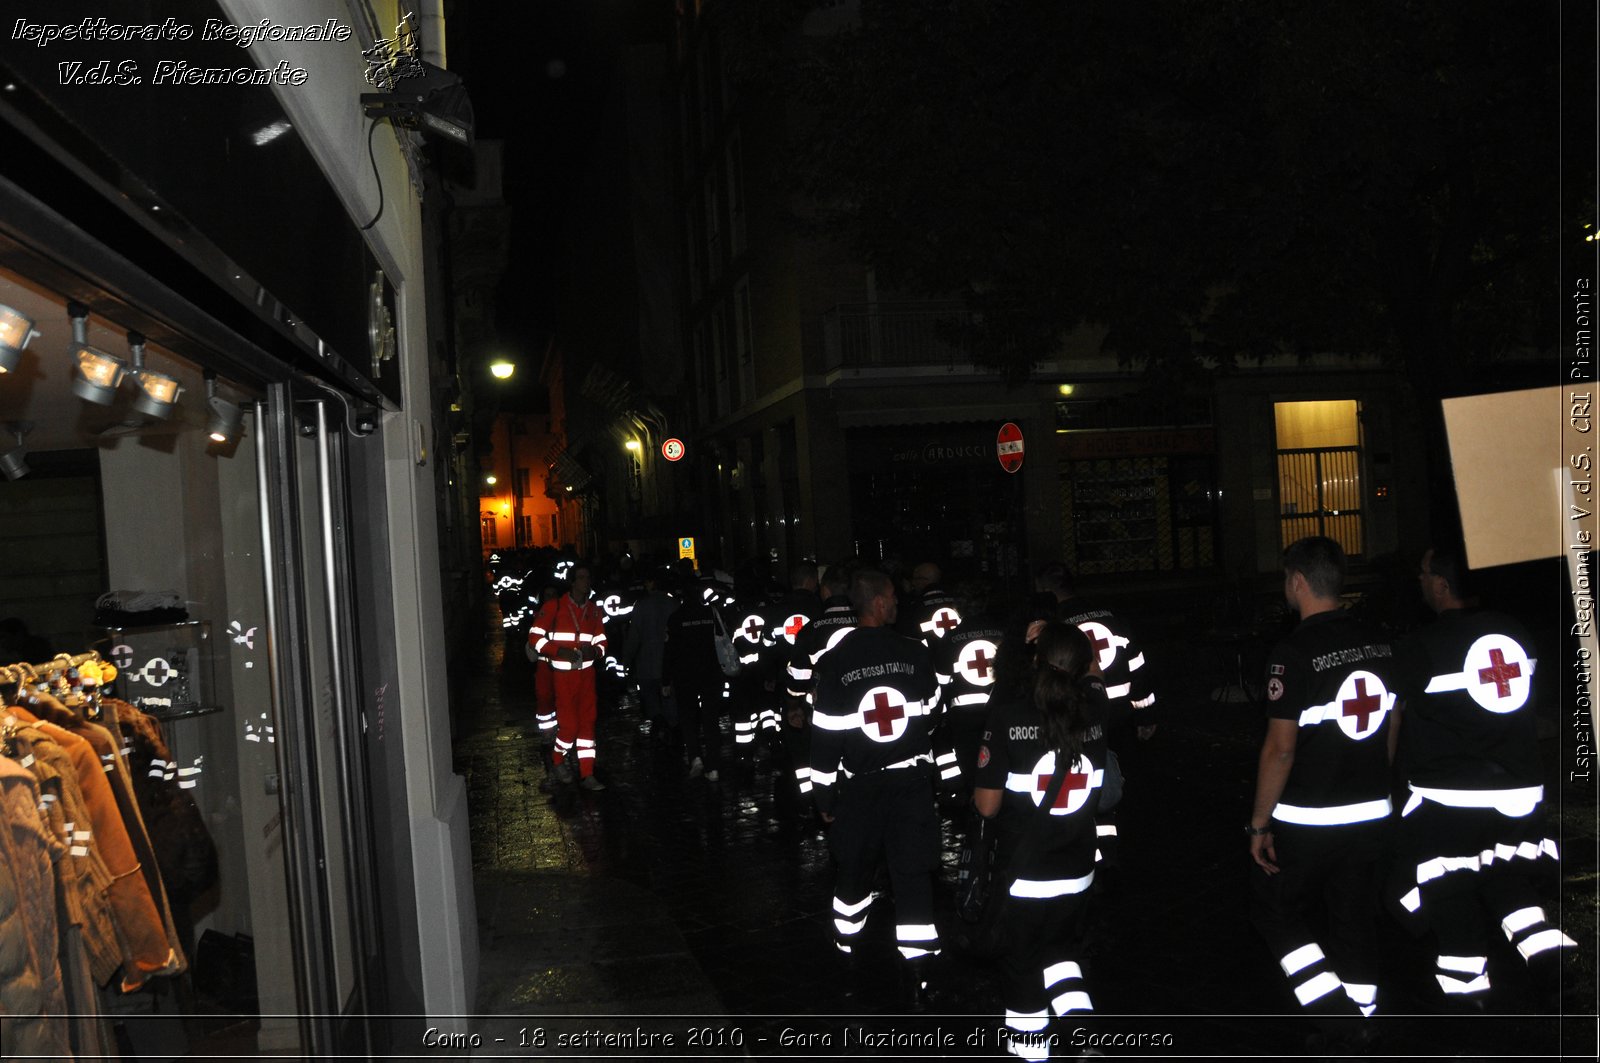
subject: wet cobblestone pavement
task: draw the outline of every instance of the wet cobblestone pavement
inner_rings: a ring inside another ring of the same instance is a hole
[[[948,821],[937,919],[946,944],[931,1015],[900,1016],[888,899],[878,901],[868,924],[866,987],[851,998],[830,941],[832,871],[823,833],[784,801],[790,783],[784,773],[737,763],[726,731],[722,780],[687,779],[680,752],[659,735],[641,734],[635,706],[602,700],[597,731],[599,793],[538,791],[546,772],[533,717],[531,668],[516,645],[506,652],[496,623],[457,710],[456,768],[467,781],[481,946],[478,1013],[543,1020],[547,1030],[671,1031],[672,1047],[649,1050],[525,1046],[515,1054],[592,1058],[1007,1057],[998,1044],[1000,1004],[996,971],[951,949],[957,829]],[[1097,1015],[1057,1026],[1059,1058],[1076,1057],[1099,1038],[1100,1054],[1130,1058],[1338,1056],[1294,1010],[1283,978],[1247,920],[1247,851],[1239,828],[1251,800],[1262,710],[1242,700],[1217,700],[1229,658],[1219,650],[1152,641],[1152,657],[1165,665],[1168,717],[1153,742],[1126,752],[1121,867],[1099,884],[1088,971]],[[1561,998],[1566,1017],[1534,1016],[1528,987],[1506,976],[1500,1015],[1437,1017],[1426,993],[1432,962],[1425,946],[1390,926],[1385,1018],[1376,1022],[1379,1056],[1491,1058],[1594,1054],[1594,958],[1572,964]],[[1564,890],[1549,900],[1578,940],[1593,941],[1595,878],[1594,793],[1563,795]],[[783,1042],[786,1031],[813,1038],[809,1046]],[[1492,956],[1491,970],[1509,969],[1508,956]],[[1141,1046],[1107,1039],[1142,1034]]]

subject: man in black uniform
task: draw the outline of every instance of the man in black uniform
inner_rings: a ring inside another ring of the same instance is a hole
[[[885,858],[895,899],[897,948],[910,966],[910,1005],[918,1010],[926,1005],[927,964],[939,951],[939,938],[933,919],[932,878],[938,862],[939,832],[932,788],[931,726],[939,707],[939,691],[928,648],[891,630],[897,613],[894,585],[884,573],[868,570],[856,574],[849,593],[860,623],[823,656],[816,670],[812,746],[814,797],[823,819],[832,824],[828,843],[837,863],[834,905],[836,948],[851,956],[874,898],[872,885],[880,857]]]
[[[941,568],[935,562],[925,561],[914,568],[908,582],[912,600],[901,625],[901,630],[912,637],[918,638],[931,647],[959,626],[962,620],[955,597],[940,585],[943,576]]]
[[[1097,663],[1104,678],[1107,695],[1118,718],[1127,718],[1130,711],[1141,739],[1149,739],[1156,730],[1156,696],[1145,654],[1126,621],[1103,604],[1077,594],[1072,574],[1065,566],[1057,563],[1045,567],[1036,579],[1036,588],[1056,597],[1059,618],[1080,628],[1089,638],[1097,654]]]
[[[1402,813],[1402,851],[1393,892],[1406,912],[1434,930],[1438,943],[1436,979],[1447,1001],[1478,1008],[1489,992],[1489,924],[1496,923],[1530,967],[1545,967],[1552,976],[1562,950],[1576,944],[1549,921],[1529,877],[1560,860],[1557,845],[1543,830],[1539,810],[1544,794],[1537,746],[1534,644],[1514,619],[1489,610],[1466,610],[1461,557],[1456,551],[1430,550],[1423,557],[1418,578],[1423,599],[1439,619],[1406,638],[1397,649],[1399,691],[1404,718],[1399,756],[1411,793]]]
[[[945,710],[940,732],[936,737],[940,782],[945,791],[958,790],[963,800],[969,796],[991,695],[995,682],[995,666],[1004,631],[990,604],[990,589],[979,585],[964,586],[957,603],[964,621],[932,647]],[[948,764],[943,758],[947,751],[951,755]]]
[[[1304,1008],[1321,1013],[1370,1013],[1376,1008],[1376,923],[1379,865],[1385,823],[1390,814],[1391,713],[1395,704],[1392,651],[1387,639],[1350,617],[1339,605],[1347,561],[1340,545],[1324,536],[1294,542],[1284,554],[1286,601],[1301,617],[1299,625],[1269,653],[1267,670],[1268,730],[1261,751],[1253,812],[1246,829],[1254,862],[1252,916]],[[1326,952],[1313,936],[1309,916],[1316,907],[1326,910]]]
[[[717,658],[714,639],[717,631],[716,605],[709,593],[710,580],[704,586],[691,584],[684,589],[682,603],[671,615],[667,623],[663,673],[663,697],[675,698],[683,731],[690,778],[704,777],[711,782],[719,781],[720,749],[719,719],[723,705],[722,690],[725,679]]]
[[[785,734],[794,758],[797,790],[802,799],[810,800],[813,790],[810,761],[810,721],[814,670],[826,652],[856,624],[856,613],[847,594],[855,569],[853,565],[834,565],[828,569],[819,584],[823,597],[820,614],[803,626],[796,636],[785,666]]]

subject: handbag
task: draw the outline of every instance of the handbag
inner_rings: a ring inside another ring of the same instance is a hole
[[[717,630],[713,637],[714,646],[720,669],[725,676],[734,677],[740,674],[742,666],[740,662],[738,652],[734,646],[720,613],[714,605],[711,607]]]
[[[983,889],[982,909],[973,928],[961,936],[964,950],[978,959],[995,959],[1005,953],[1008,943],[1007,914],[1013,902],[1008,886],[999,889],[991,874]],[[1064,781],[1067,768],[1065,756],[1058,756],[1056,769],[1052,776],[1043,799],[1011,856],[1011,864],[1018,864],[1033,848]]]

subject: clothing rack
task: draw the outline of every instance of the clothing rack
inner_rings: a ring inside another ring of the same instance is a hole
[[[49,662],[38,664],[19,663],[0,666],[0,682],[12,683],[31,682],[52,677],[62,672],[89,662],[102,660],[97,650],[84,653],[75,655],[60,654]]]

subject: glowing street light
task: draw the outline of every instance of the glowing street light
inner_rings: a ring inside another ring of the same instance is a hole
[[[625,441],[625,447],[628,451],[638,453],[641,449],[641,443],[636,439],[629,439]]]
[[[507,380],[514,374],[516,366],[512,362],[502,359],[490,364],[489,368],[492,375],[499,380]]]

